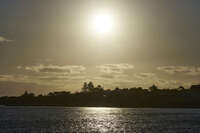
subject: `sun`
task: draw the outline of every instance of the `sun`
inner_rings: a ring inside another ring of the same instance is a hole
[[[110,34],[114,32],[114,29],[115,25],[113,15],[106,12],[103,12],[99,13],[95,13],[97,14],[93,15],[92,20],[92,30],[98,34],[103,35]]]

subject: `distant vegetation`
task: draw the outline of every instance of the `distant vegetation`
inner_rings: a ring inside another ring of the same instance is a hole
[[[22,95],[17,97],[9,97],[5,96],[0,98],[0,105],[17,106],[57,106],[84,107],[88,106],[99,107],[150,107],[171,108],[169,107],[176,108],[180,107],[191,108],[200,108],[200,85],[193,85],[189,88],[185,89],[185,88],[181,86],[175,89],[159,89],[155,84],[147,89],[144,89],[140,87],[136,88],[122,88],[124,89],[116,88],[113,90],[106,90],[100,85],[95,87],[93,83],[89,82],[90,83],[84,83],[83,87],[81,92],[72,93],[63,91],[61,92],[51,92],[46,95],[41,95],[35,96],[35,94],[26,92]]]

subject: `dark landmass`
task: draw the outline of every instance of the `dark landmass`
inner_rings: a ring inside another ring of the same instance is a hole
[[[200,108],[200,85],[193,85],[189,88],[185,89],[185,88],[181,86],[175,89],[160,89],[154,85],[148,88],[149,89],[144,89],[140,87],[136,88],[122,88],[124,89],[116,88],[113,90],[104,90],[102,86],[98,85],[97,87],[94,87],[93,82],[85,83],[84,84],[81,92],[72,93],[64,91],[60,92],[51,92],[46,95],[41,95],[35,96],[35,94],[26,92],[22,95],[17,97],[7,97],[9,96],[0,97],[0,105],[13,106],[57,106],[80,107],[135,107],[142,107],[163,108]]]

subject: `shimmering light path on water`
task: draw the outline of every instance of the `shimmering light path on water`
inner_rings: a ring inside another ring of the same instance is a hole
[[[77,132],[117,132],[124,131],[122,132],[143,133],[178,133],[200,133],[200,109],[153,109],[147,108],[148,109],[143,109],[115,108],[77,108],[55,107],[0,107],[0,133],[38,133],[54,133]]]

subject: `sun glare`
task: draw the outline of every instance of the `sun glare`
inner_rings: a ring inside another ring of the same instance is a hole
[[[97,33],[103,35],[112,33],[114,29],[114,19],[112,15],[108,13],[97,13],[99,14],[95,14],[92,18],[92,30]]]

